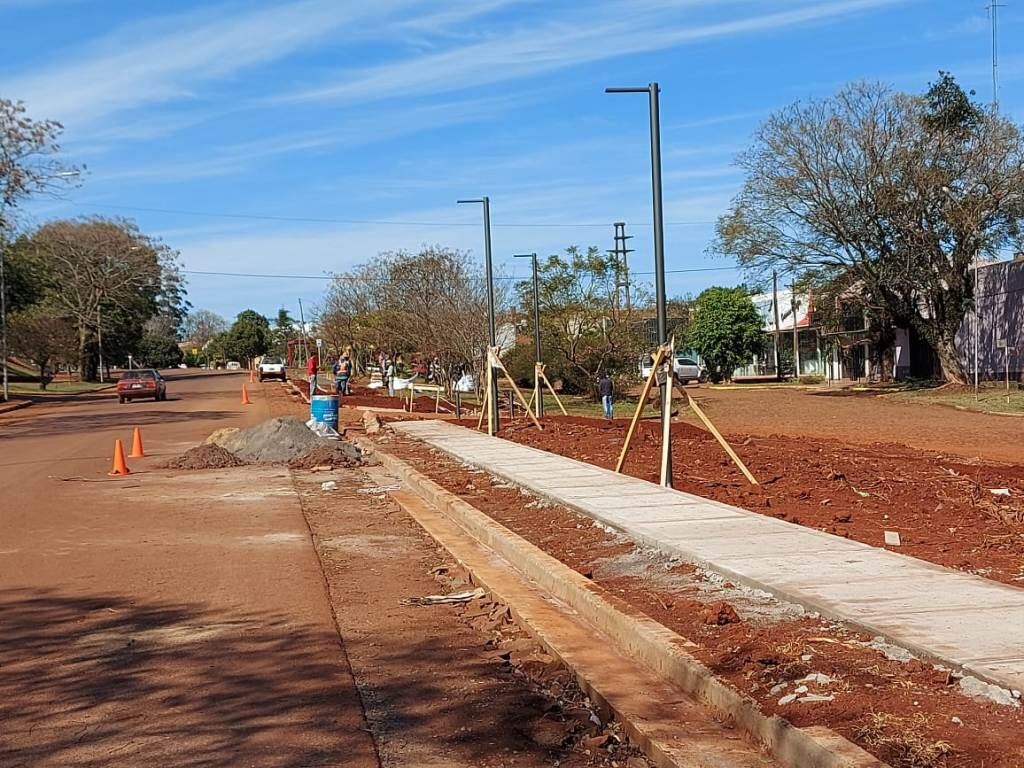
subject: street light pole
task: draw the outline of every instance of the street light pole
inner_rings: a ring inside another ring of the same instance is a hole
[[[542,356],[540,332],[539,291],[538,261],[536,253],[515,255],[514,258],[530,258],[532,263],[533,302],[535,361],[538,366],[542,364]],[[543,391],[540,386],[539,377],[535,371],[535,390],[536,416],[540,419],[544,414]]]
[[[489,197],[485,196],[478,199],[466,199],[458,200],[457,204],[480,203],[483,207],[483,215],[485,250],[485,261],[489,348],[496,348],[496,324],[491,239],[490,215],[489,210]],[[492,434],[497,432],[499,427],[499,410],[497,377],[489,376],[491,384],[489,394],[491,404],[489,418],[489,430]],[[490,365],[489,355],[485,355],[485,368]]]
[[[605,88],[605,93],[647,93],[649,98],[650,143],[651,155],[653,228],[657,330],[659,344],[664,345],[668,343],[667,321],[667,304],[665,280],[663,203],[662,195],[659,84],[654,81],[645,87]],[[669,360],[666,376],[660,386],[663,435],[670,436],[669,423],[671,418],[670,401],[674,361]],[[672,487],[671,446],[666,438],[663,462],[664,472],[661,480],[664,487]]]

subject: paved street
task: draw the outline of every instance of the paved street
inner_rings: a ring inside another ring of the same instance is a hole
[[[241,375],[172,375],[167,402],[142,401],[121,406],[111,392],[85,395],[60,405],[33,407],[0,417],[0,483],[5,489],[0,525],[0,764],[14,766],[219,765],[378,765],[352,677],[334,625],[317,559],[288,472],[268,467],[180,474],[161,472],[156,466],[219,427],[250,425],[270,415],[257,386],[254,406],[240,406]],[[130,441],[132,426],[142,426],[149,458],[130,461],[132,476],[108,479],[114,437]]]

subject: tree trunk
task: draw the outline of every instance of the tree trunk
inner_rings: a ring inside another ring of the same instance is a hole
[[[939,336],[934,345],[941,367],[943,377],[946,383],[963,385],[968,383],[967,374],[957,352],[954,339],[944,336]]]
[[[38,363],[39,373],[39,386],[40,390],[45,391],[49,381],[46,374],[47,372],[47,364],[48,360],[44,359]]]
[[[79,322],[78,333],[78,377],[80,382],[87,380],[87,371],[89,366],[90,358],[88,347],[88,339],[87,328],[84,323]]]

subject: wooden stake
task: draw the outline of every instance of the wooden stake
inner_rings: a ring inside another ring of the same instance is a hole
[[[494,400],[492,393],[493,370],[490,357],[491,353],[488,349],[487,372],[486,380],[487,390],[487,423],[488,435],[493,436],[494,434],[492,414],[498,405]]]
[[[749,470],[716,428],[710,420],[698,406],[688,392],[686,393],[690,406],[694,412],[701,420],[713,435],[751,484],[758,485],[757,481]]]
[[[493,350],[490,354],[496,367],[502,371],[512,388],[515,394],[523,405],[527,413],[533,422],[539,429],[543,430],[542,426],[526,402],[525,398],[501,361]]]
[[[541,372],[541,376],[544,382],[553,396],[563,415],[567,416],[568,414],[556,392],[542,369]]]
[[[664,348],[659,348],[656,353],[651,371],[645,383],[635,412],[629,428],[627,432],[626,438],[618,459],[615,470],[617,473],[621,473],[625,458],[629,448],[637,425],[639,421],[648,396],[653,383],[656,377],[658,366],[664,358]]]
[[[671,487],[670,465],[671,453],[671,408],[672,394],[674,387],[674,336],[670,342],[669,353],[663,365],[666,369],[665,397],[662,403],[662,444],[660,474],[661,485],[665,487]]]
[[[535,362],[534,377],[534,385],[533,392],[531,395],[530,404],[532,405],[535,398],[538,403],[537,407],[538,415],[541,408],[542,403],[541,399],[543,396],[540,379],[541,364]]]

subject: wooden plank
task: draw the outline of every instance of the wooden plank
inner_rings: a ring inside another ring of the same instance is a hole
[[[689,405],[713,435],[751,484],[758,485],[757,481],[752,474],[703,411],[697,405],[687,391],[687,396]]]
[[[542,426],[537,418],[528,406],[524,397],[498,356],[492,349],[489,353],[497,367],[502,371],[512,388],[515,394],[523,405],[527,413],[538,429],[543,430]]]
[[[544,382],[553,396],[563,415],[567,416],[568,414],[556,392],[548,379],[543,369],[542,368],[541,373]]]
[[[664,355],[664,348],[659,348],[656,353],[651,371],[645,383],[635,412],[629,428],[615,468],[616,473],[621,473],[625,458],[629,448],[637,425],[639,421],[653,382],[655,379],[658,366],[663,359]]]

